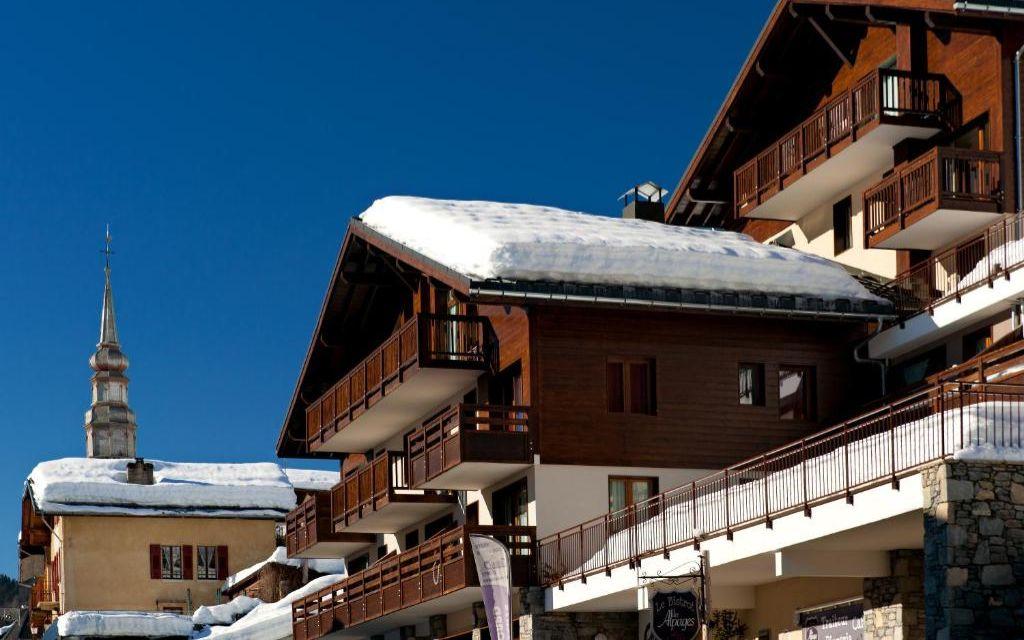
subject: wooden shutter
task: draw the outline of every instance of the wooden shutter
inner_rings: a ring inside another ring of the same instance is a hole
[[[182,578],[185,580],[192,580],[194,576],[193,551],[193,545],[182,545]]]
[[[607,411],[615,413],[620,413],[624,411],[623,366],[623,362],[608,362],[606,368],[606,377]]]
[[[217,553],[217,577],[219,580],[223,580],[227,578],[229,574],[228,569],[228,546],[218,546],[216,551]]]
[[[150,579],[161,579],[161,546],[157,544],[152,544],[149,546],[150,554]]]
[[[647,414],[651,413],[650,402],[650,392],[649,365],[646,363],[630,363],[629,368],[629,389],[630,405],[629,409],[631,413]]]

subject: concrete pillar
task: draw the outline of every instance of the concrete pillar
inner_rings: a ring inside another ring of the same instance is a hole
[[[948,640],[967,638],[980,640],[1017,637],[1024,625],[1024,464],[949,461],[927,467],[922,473],[924,496],[924,547],[926,634],[927,640]]]
[[[890,551],[890,575],[886,577],[865,578],[863,590],[864,600],[864,640],[925,640],[924,557],[920,549]]]

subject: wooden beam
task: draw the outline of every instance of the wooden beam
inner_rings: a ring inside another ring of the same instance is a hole
[[[845,65],[852,67],[853,63],[849,57],[836,43],[814,17],[808,17],[807,20],[812,27],[816,30],[826,43],[840,59]]]

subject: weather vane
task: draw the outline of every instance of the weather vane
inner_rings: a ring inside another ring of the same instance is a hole
[[[106,225],[105,242],[105,247],[101,251],[105,257],[105,268],[109,270],[110,266],[110,256],[114,253],[111,248],[111,237],[109,223]]]

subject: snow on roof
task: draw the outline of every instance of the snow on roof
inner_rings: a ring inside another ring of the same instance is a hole
[[[323,470],[288,468],[282,469],[296,490],[317,491],[325,491],[329,490],[340,481],[340,472]]]
[[[228,591],[254,574],[268,564],[276,564],[297,567],[301,567],[304,561],[309,569],[321,574],[347,574],[345,559],[306,559],[288,558],[286,548],[280,545],[266,560],[241,570],[227,578],[222,587],[222,591]]]
[[[182,637],[190,637],[194,626],[192,619],[186,616],[162,612],[118,611],[71,611],[60,616],[55,625],[57,635],[61,637],[114,637],[123,636],[157,638]]]
[[[476,201],[437,200],[417,197],[391,196],[377,200],[359,217],[368,228],[474,281],[496,280],[553,282],[671,288],[689,290],[769,293],[878,303],[885,301],[870,293],[838,264],[821,257],[786,248],[760,244],[748,236],[732,232],[668,225],[649,221],[593,215],[544,206]]]
[[[293,602],[339,582],[344,579],[346,575],[325,575],[312,581],[276,602],[259,605],[230,626],[211,627],[195,634],[193,638],[216,638],[220,640],[277,640],[290,639],[292,635],[292,611],[291,606]]]
[[[243,595],[239,595],[227,603],[209,606],[200,606],[192,615],[193,623],[203,625],[228,625],[246,614],[257,606],[264,603],[259,599]]]
[[[191,515],[263,518],[279,518],[295,507],[295,495],[291,484],[279,465],[271,463],[220,464],[216,463],[178,463],[153,460],[154,485],[131,484],[127,482],[128,459],[65,458],[39,463],[30,474],[27,483],[38,512],[50,514],[138,515]]]

